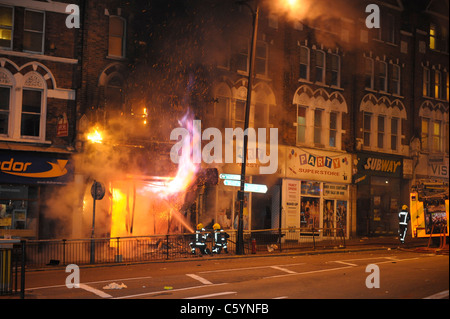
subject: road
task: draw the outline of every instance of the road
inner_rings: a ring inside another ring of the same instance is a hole
[[[178,261],[116,266],[92,267],[80,267],[79,272],[80,284],[79,288],[67,288],[65,279],[77,272],[67,272],[63,269],[27,272],[25,299],[204,299],[387,299],[448,298],[449,282],[449,256],[428,254],[397,250],[379,250],[373,251],[311,255],[294,255],[284,256],[215,258],[203,257],[190,261]],[[119,285],[124,284],[121,289],[103,289],[107,286],[111,287],[113,283]],[[68,283],[74,283],[73,278],[69,277]],[[376,287],[368,288],[365,282]]]

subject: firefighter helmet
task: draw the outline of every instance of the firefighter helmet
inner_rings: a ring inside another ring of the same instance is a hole
[[[200,230],[204,228],[204,225],[201,223],[197,225],[197,230]]]
[[[407,210],[408,208],[408,206],[407,205],[403,205],[402,208],[402,210]]]
[[[220,225],[221,224],[216,223],[213,225],[213,229],[215,230],[219,230],[221,228]]]

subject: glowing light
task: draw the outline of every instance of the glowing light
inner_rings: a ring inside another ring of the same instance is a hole
[[[102,135],[96,127],[94,130],[87,134],[86,139],[92,143],[101,144],[103,141],[103,137]]]

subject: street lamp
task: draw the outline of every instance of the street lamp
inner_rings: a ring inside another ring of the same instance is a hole
[[[248,79],[246,104],[245,113],[244,132],[248,132],[249,122],[249,117],[254,74],[254,68],[256,45],[258,28],[259,10],[259,4],[256,0],[256,8],[254,9],[249,5],[247,1],[240,1],[237,3],[245,5],[250,9],[253,19],[253,26],[252,41],[250,51],[250,58]],[[239,210],[238,229],[236,247],[236,254],[240,255],[244,254],[243,225],[244,194],[245,182],[246,169],[248,146],[248,134],[244,134],[243,149],[243,162],[241,165],[240,188],[238,192]]]

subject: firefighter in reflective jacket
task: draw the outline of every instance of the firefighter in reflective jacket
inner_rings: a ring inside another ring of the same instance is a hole
[[[206,245],[206,240],[209,234],[205,232],[204,226],[201,223],[197,225],[197,229],[195,233],[195,237],[193,242],[190,242],[189,246],[190,246],[192,255],[193,254],[195,254],[197,248],[199,249],[201,254],[209,254],[209,250]]]
[[[403,205],[401,210],[399,213],[399,235],[400,241],[402,244],[404,243],[407,231],[408,223],[410,219],[410,216],[408,211],[408,207],[407,205]]]
[[[213,225],[214,235],[214,246],[212,250],[213,253],[221,254],[220,253],[222,249],[227,253],[228,253],[227,246],[227,240],[230,236],[222,229],[221,228],[220,224],[216,223]]]

